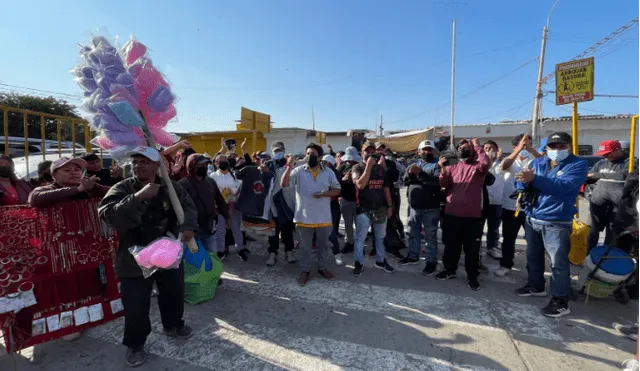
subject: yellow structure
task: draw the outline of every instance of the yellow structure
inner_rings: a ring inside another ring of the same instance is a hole
[[[255,132],[251,130],[238,130],[234,131],[207,132],[199,133],[193,133],[179,134],[181,138],[189,141],[196,152],[201,153],[207,153],[212,156],[216,154],[220,150],[222,145],[221,142],[222,138],[227,139],[233,138],[237,141],[236,150],[239,155],[241,155],[240,145],[246,138],[246,150],[249,152],[262,151],[266,151],[266,140],[262,132]]]

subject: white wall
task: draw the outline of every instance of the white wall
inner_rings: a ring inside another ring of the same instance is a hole
[[[349,146],[351,146],[351,142],[352,140],[351,136],[347,136],[346,134],[340,135],[333,135],[327,132],[326,140],[327,144],[331,144],[335,152],[343,151]],[[327,145],[322,146],[327,150]]]
[[[271,147],[272,143],[276,141],[280,141],[284,143],[287,153],[298,154],[302,154],[304,151],[304,149],[308,143],[306,140],[306,130],[300,130],[298,131],[273,131],[269,133],[265,133],[266,144],[267,146],[267,151],[271,151]]]

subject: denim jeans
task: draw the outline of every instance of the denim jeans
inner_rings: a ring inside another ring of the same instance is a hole
[[[534,221],[527,217],[525,224],[525,238],[527,242],[527,256],[528,284],[532,287],[538,290],[545,290],[545,280],[544,276],[545,268],[545,252],[549,255],[551,274],[550,291],[552,296],[557,298],[568,299],[570,295],[570,265],[568,257],[570,249],[570,236],[572,229],[571,223],[559,223]]]
[[[437,232],[440,219],[440,209],[429,209],[417,210],[409,207],[409,218],[408,222],[409,230],[409,246],[408,257],[414,259],[420,258],[421,233],[421,229],[424,228],[425,234],[425,238],[426,258],[427,262],[437,263],[437,256],[438,252],[437,241]]]
[[[215,253],[218,252],[217,237],[215,233],[198,233],[197,236],[198,240],[200,240],[203,246],[207,252]]]
[[[488,205],[485,214],[487,219],[483,218],[483,228],[484,230],[485,220],[488,225],[487,231],[486,242],[486,249],[489,250],[496,248],[498,248],[498,244],[500,236],[500,229],[502,209],[502,205]]]
[[[355,260],[361,264],[364,264],[364,244],[370,227],[373,227],[376,251],[376,262],[383,262],[385,259],[385,252],[384,239],[386,235],[386,222],[379,224],[373,224],[369,217],[366,213],[362,213],[356,216],[356,224],[354,252]]]

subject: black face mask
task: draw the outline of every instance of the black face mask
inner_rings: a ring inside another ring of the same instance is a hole
[[[7,166],[3,166],[1,167],[0,168],[0,177],[5,178],[10,178],[13,173],[13,171],[11,167]]]
[[[52,175],[49,173],[45,173],[41,175],[41,179],[48,182],[53,181]]]
[[[423,159],[425,162],[429,162],[433,161],[434,157],[434,154],[432,153],[421,154],[422,161]]]
[[[458,157],[462,159],[466,159],[470,157],[471,155],[471,150],[467,148],[463,148],[458,151]]]
[[[234,158],[229,158],[228,163],[229,161],[229,165],[230,167],[234,167],[236,166],[237,160]]]
[[[308,165],[313,168],[317,166],[318,164],[318,156],[314,155],[308,155],[306,159]]]
[[[218,167],[219,169],[225,171],[229,169],[230,165],[230,163],[226,161],[218,163]]]
[[[197,176],[202,177],[206,177],[207,175],[208,169],[205,167],[197,167],[195,172]]]

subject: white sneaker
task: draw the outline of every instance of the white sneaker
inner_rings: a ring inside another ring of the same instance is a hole
[[[267,261],[266,265],[270,267],[274,266],[276,263],[277,259],[277,255],[275,253],[271,253],[269,254],[269,258]]]
[[[625,360],[622,364],[623,367],[625,367],[623,371],[638,371],[640,366],[638,360],[634,359],[628,359],[630,360]]]
[[[285,252],[285,258],[287,261],[287,262],[291,264],[296,262],[296,259],[292,251],[288,251],[290,252]]]
[[[502,252],[497,248],[493,248],[495,249],[490,249],[487,251],[487,255],[494,259],[499,260],[502,258]]]
[[[499,267],[494,273],[495,275],[499,277],[503,277],[507,275],[511,270],[511,269],[503,267]]]
[[[338,266],[342,266],[344,264],[343,261],[341,253],[339,253],[335,255],[335,264]]]

